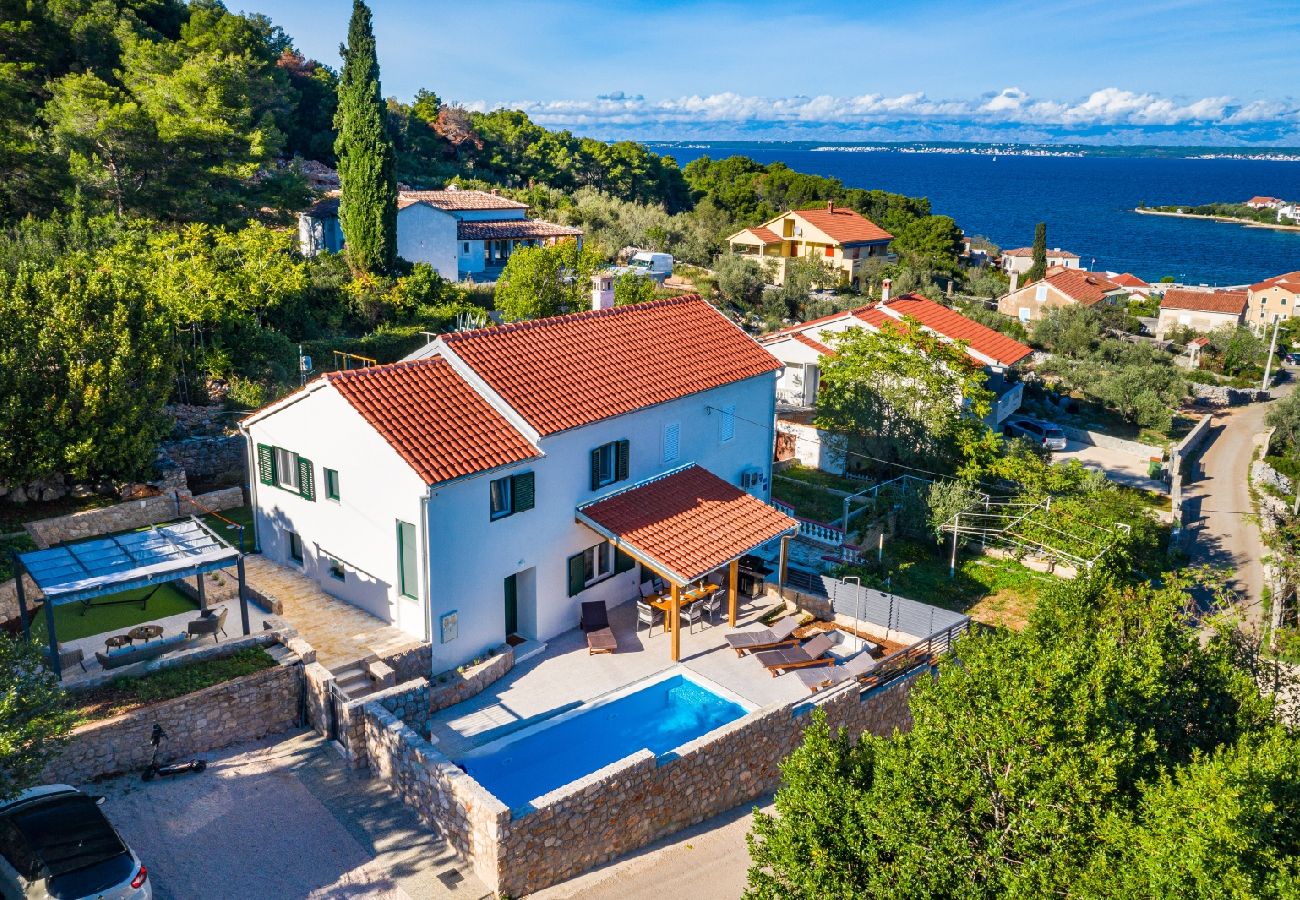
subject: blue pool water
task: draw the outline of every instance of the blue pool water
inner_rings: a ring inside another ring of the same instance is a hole
[[[503,744],[481,756],[474,754],[459,761],[466,771],[507,806],[514,808],[644,748],[659,756],[746,714],[745,708],[678,674],[613,700],[588,708],[539,730]]]

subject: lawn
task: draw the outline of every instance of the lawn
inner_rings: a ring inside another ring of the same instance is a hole
[[[829,492],[825,488],[810,484],[775,477],[772,481],[772,497],[793,507],[799,517],[827,524],[836,524],[843,516],[843,497]]]
[[[783,477],[803,482],[811,485],[841,490],[851,494],[860,492],[869,487],[869,483],[857,481],[809,467],[795,463],[773,473],[778,479]]]
[[[239,530],[230,524],[233,523],[244,526],[244,553],[257,553],[252,510],[248,505],[224,510],[216,514],[205,514],[200,517],[201,521],[234,547],[239,548]]]
[[[226,657],[168,669],[138,677],[123,677],[95,690],[73,695],[72,703],[83,722],[107,718],[144,706],[181,696],[274,666],[277,662],[261,647],[249,647]]]
[[[142,598],[154,588],[142,588],[95,599],[88,611],[78,602],[55,606],[54,611],[56,634],[61,643],[103,633],[122,633],[139,624],[182,613],[197,611],[198,605],[170,584],[164,584],[147,600],[147,608],[142,608],[138,602],[104,605],[109,601]],[[34,639],[43,642],[48,640],[45,615],[43,610],[33,619],[32,632]]]

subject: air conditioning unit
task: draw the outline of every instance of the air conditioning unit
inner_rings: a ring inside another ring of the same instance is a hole
[[[742,472],[740,482],[742,489],[749,489],[766,486],[767,481],[766,475],[763,470],[757,469],[750,469]]]

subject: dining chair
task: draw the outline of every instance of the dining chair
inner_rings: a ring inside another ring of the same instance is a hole
[[[683,608],[680,611],[680,621],[688,622],[688,631],[693,633],[694,624],[702,622],[705,611],[705,606],[704,602],[699,602]]]
[[[728,593],[728,588],[723,588],[715,592],[702,603],[704,610],[709,616],[710,624],[716,624],[716,618],[718,614],[723,612],[726,608]]]
[[[664,624],[661,612],[656,608],[647,603],[639,599],[636,601],[637,619],[637,630],[643,625],[648,627],[648,636],[652,636],[654,625],[659,624],[662,628]]]

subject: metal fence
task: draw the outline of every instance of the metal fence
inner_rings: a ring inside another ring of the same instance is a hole
[[[889,682],[916,669],[934,665],[940,657],[949,652],[956,638],[970,630],[971,621],[963,616],[964,621],[950,626],[882,659],[861,681],[863,692]]]
[[[821,575],[819,593],[829,598],[836,614],[854,618],[889,630],[902,632],[920,637],[932,635],[970,621],[968,616],[854,583]]]

